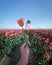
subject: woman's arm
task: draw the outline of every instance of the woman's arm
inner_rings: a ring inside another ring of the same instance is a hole
[[[23,58],[21,58],[17,65],[27,65],[27,64]]]
[[[29,56],[29,48],[27,44],[25,42],[21,47],[20,49],[21,53],[21,58],[17,65],[27,65],[28,64]]]

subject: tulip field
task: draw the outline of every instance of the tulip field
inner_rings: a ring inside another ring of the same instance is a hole
[[[29,32],[28,36],[29,34],[29,43],[31,44],[28,44],[30,49],[30,56],[28,65],[52,65],[52,30],[48,30],[38,29],[30,29]],[[4,57],[6,57],[10,56],[10,55],[15,47],[16,47],[18,46],[19,48],[21,44],[22,46],[23,41],[24,43],[25,33],[28,33],[26,31],[24,34],[23,30],[19,29],[10,29],[12,30],[8,29],[1,29],[0,32],[0,63],[1,61]],[[17,47],[17,51],[18,51],[18,49]],[[15,65],[17,64],[12,64]],[[17,56],[19,56],[18,54]],[[26,35],[27,35],[28,34],[26,34]],[[14,58],[13,57],[13,59],[14,59]],[[14,63],[15,63],[15,62],[14,61]]]

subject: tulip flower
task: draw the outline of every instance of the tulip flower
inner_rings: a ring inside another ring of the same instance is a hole
[[[43,46],[42,48],[45,50],[47,50],[47,47]]]
[[[52,52],[52,46],[49,46],[49,50],[51,50]]]
[[[46,39],[45,42],[47,44],[49,44],[49,39]]]
[[[52,42],[50,42],[49,45],[52,46]]]
[[[23,30],[24,21],[23,23],[23,18],[21,18],[17,20],[17,23],[20,24],[18,25],[22,27]]]
[[[50,60],[51,57],[50,56],[47,52],[45,55],[46,60]]]

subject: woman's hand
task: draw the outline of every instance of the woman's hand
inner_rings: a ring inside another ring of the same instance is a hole
[[[20,48],[21,54],[21,58],[18,64],[16,65],[27,65],[28,64],[29,56],[29,48],[27,44],[25,42]]]
[[[28,62],[29,56],[29,48],[27,44],[25,43],[21,46],[20,51],[21,49],[21,58],[22,58],[27,62]]]

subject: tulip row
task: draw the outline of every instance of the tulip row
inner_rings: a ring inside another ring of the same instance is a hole
[[[43,57],[43,62],[45,62],[45,64],[44,63],[41,65],[46,65],[46,63],[48,63],[47,61],[51,61],[50,60],[52,57],[52,32],[40,30],[30,30],[30,34],[31,32],[34,36],[34,44],[35,48],[32,49],[37,53],[41,53]],[[31,39],[32,39],[32,38],[31,37]],[[45,61],[46,59],[46,62]]]
[[[3,34],[9,37],[12,37],[16,35],[17,34],[21,34],[23,31],[20,29],[17,30],[17,29],[10,30],[6,29],[7,30],[3,29],[5,30],[0,30],[0,34]]]

